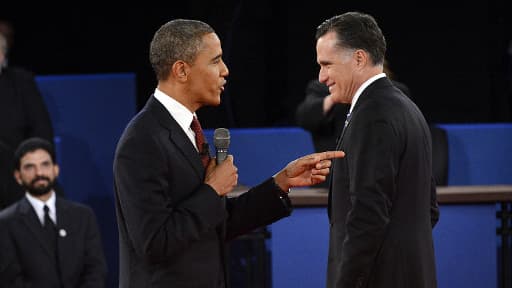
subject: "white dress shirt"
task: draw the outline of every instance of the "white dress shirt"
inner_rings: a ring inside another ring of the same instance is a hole
[[[157,88],[156,88],[154,93],[154,97],[163,105],[170,114],[177,122],[186,134],[197,150],[197,146],[195,140],[195,134],[190,127],[194,116],[197,117],[196,113],[193,113],[189,110],[183,105],[171,97],[167,95]]]
[[[56,207],[55,203],[56,199],[55,193],[52,189],[51,193],[52,193],[49,199],[45,202],[44,202],[28,193],[27,191],[25,195],[28,200],[34,209],[42,225],[44,226],[44,215],[45,217],[44,206],[48,206],[50,219],[52,220],[55,225],[57,224]]]

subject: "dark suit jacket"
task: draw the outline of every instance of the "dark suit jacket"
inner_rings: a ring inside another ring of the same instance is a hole
[[[334,160],[331,188],[329,194],[330,240],[327,287],[358,287],[429,288],[436,287],[436,278],[432,232],[432,227],[437,222],[439,213],[436,200],[435,187],[432,180],[431,156],[431,143],[429,127],[417,106],[386,78],[380,78],[365,89],[354,108],[348,125],[342,133],[337,148],[346,152],[345,158]]]
[[[25,70],[13,67],[7,67],[1,71],[0,76],[0,160],[5,158],[0,163],[0,209],[6,207],[20,199],[25,194],[13,178],[13,165],[12,161],[13,153],[19,144],[24,140],[31,137],[41,137],[53,143],[53,130],[48,111],[32,74]]]
[[[42,225],[30,203],[26,198],[22,199],[0,212],[0,285],[4,287],[18,287],[51,288],[58,287],[59,277],[62,281],[64,288],[79,287],[101,288],[105,286],[106,266],[99,233],[93,211],[86,206],[59,198],[56,199],[57,229],[66,231],[65,237],[57,236],[58,256],[58,266],[55,257],[52,253],[48,242],[44,238]]]
[[[160,102],[151,97],[145,107],[127,126],[118,144],[114,162],[114,174],[117,218],[120,236],[120,287],[225,287],[226,272],[226,260],[224,256],[224,242],[259,226],[266,225],[290,214],[289,202],[283,203],[272,180],[267,181],[237,198],[228,199],[226,204],[209,185],[204,183],[205,172],[198,154],[193,145],[185,133]]]

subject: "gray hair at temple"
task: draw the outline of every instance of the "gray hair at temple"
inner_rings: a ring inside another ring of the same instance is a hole
[[[324,35],[330,32],[335,32],[338,40],[338,46],[342,48],[355,49],[361,49],[365,51],[369,54],[374,65],[381,65],[384,63],[386,48],[386,41],[384,36],[375,19],[371,15],[358,12],[348,12],[343,14],[335,16],[325,21],[317,27],[316,36],[317,40]]]
[[[161,26],[156,32],[151,42],[149,56],[151,64],[158,80],[166,79],[169,75],[173,64],[177,61],[181,60],[189,64],[193,63],[202,45],[202,37],[207,34],[215,32],[212,27],[205,23],[197,20],[175,19]]]

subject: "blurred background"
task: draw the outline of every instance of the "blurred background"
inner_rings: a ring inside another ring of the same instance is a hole
[[[396,79],[409,86],[414,100],[431,123],[508,122],[512,120],[512,71],[512,24],[510,10],[505,9],[505,0],[479,0],[457,4],[439,0],[403,3],[364,1],[281,1],[259,0],[205,1],[190,0],[154,3],[146,2],[131,6],[127,5],[107,7],[89,2],[70,2],[57,6],[46,2],[38,4],[2,4],[0,18],[12,22],[15,32],[10,62],[33,71],[37,75],[51,75],[132,72],[136,74],[138,110],[153,92],[156,83],[148,59],[148,48],[154,32],[167,21],[176,18],[189,18],[202,20],[208,23],[216,30],[222,41],[225,61],[231,71],[221,107],[202,109],[199,113],[206,128],[235,127],[293,126],[295,108],[304,97],[304,91],[308,80],[317,77],[318,69],[315,57],[315,28],[326,18],[351,10],[366,12],[374,15],[387,38],[388,46],[387,58]]]

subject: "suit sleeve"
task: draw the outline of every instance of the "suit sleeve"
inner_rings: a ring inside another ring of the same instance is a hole
[[[239,196],[235,198],[228,199],[227,204],[227,209],[229,212],[229,217],[227,221],[226,238],[229,240],[262,226],[268,225],[282,218],[290,215],[292,211],[292,207],[291,202],[287,194],[281,191],[275,184],[273,178],[270,178]]]
[[[312,133],[314,141],[320,143],[326,140],[319,140],[322,138],[332,139],[333,145],[336,138],[341,131],[350,105],[338,103],[334,104],[330,110],[325,114],[323,110],[323,103],[326,96],[329,95],[329,90],[325,85],[315,80],[309,82],[306,91],[306,96],[303,101],[299,104],[295,112],[296,121],[298,126]],[[317,147],[317,149],[326,149],[323,147]]]
[[[23,85],[17,84],[16,86],[19,91],[19,93],[23,98],[25,110],[24,114],[27,119],[27,123],[28,125],[25,137],[41,137],[53,143],[54,137],[53,128],[46,104],[37,86],[35,79],[31,73],[28,72],[21,75]]]
[[[20,265],[14,244],[9,232],[8,225],[4,219],[0,219],[0,281],[1,287],[12,288],[27,288],[34,287],[28,280],[23,278],[23,272]]]
[[[437,199],[437,193],[435,180],[433,175],[431,181],[431,201],[430,205],[431,209],[430,208],[431,224],[432,228],[436,225],[439,220],[440,211],[439,210]]]
[[[324,88],[323,90],[321,86],[319,86],[323,84],[312,81],[307,85],[306,91],[306,96],[302,102],[298,105],[296,112],[296,120],[298,125],[303,128],[311,132],[314,132],[322,128],[324,126],[329,124],[324,114],[323,109],[323,102],[325,97],[330,93]]]
[[[124,221],[118,225],[124,225],[129,239],[136,252],[143,258],[154,261],[165,259],[180,252],[196,241],[200,239],[205,232],[211,231],[226,218],[227,214],[221,199],[214,190],[195,175],[187,175],[192,171],[179,168],[174,165],[179,165],[178,160],[164,150],[166,146],[153,135],[140,135],[136,137],[129,137],[120,144],[114,163],[114,176],[120,214]],[[183,200],[177,195],[187,195]],[[172,178],[171,174],[180,176]],[[178,170],[172,173],[171,169]]]
[[[86,220],[86,238],[84,242],[85,244],[84,267],[81,274],[80,288],[98,288],[105,287],[107,268],[103,251],[100,233],[97,224],[95,215],[91,209],[87,208]]]
[[[347,151],[347,158],[349,162],[351,183],[349,189],[352,208],[348,214],[346,222],[346,236],[342,245],[341,273],[342,287],[364,287],[371,269],[371,264],[376,256],[382,241],[389,222],[393,196],[396,189],[395,177],[399,165],[395,150],[399,144],[394,142],[397,137],[388,123],[372,120],[352,128],[356,131],[365,131],[354,136],[354,143],[352,151]]]

